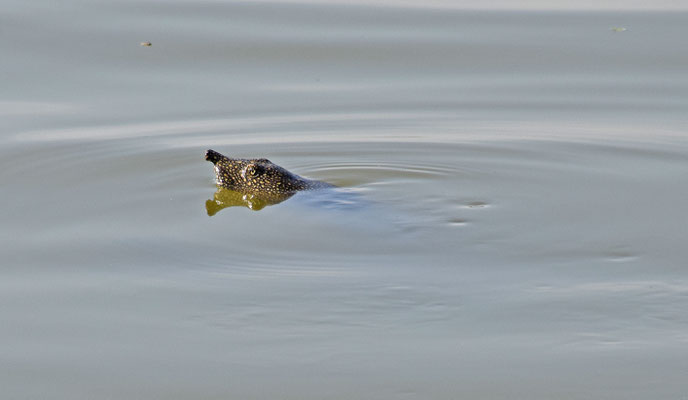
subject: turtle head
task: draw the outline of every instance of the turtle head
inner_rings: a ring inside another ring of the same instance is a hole
[[[279,166],[264,158],[254,159],[237,159],[229,158],[213,150],[207,150],[204,158],[214,164],[218,184],[226,188],[246,192],[258,192],[279,193],[293,191],[302,189],[303,184],[302,179]]]

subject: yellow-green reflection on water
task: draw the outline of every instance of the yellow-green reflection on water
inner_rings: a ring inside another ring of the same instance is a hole
[[[205,204],[208,216],[213,216],[224,208],[237,206],[246,207],[257,212],[267,206],[278,204],[288,199],[296,193],[294,192],[280,194],[270,193],[247,193],[231,190],[220,186],[213,196],[213,199],[208,199]]]

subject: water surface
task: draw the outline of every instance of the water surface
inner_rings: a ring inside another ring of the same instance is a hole
[[[688,112],[688,14],[679,11],[479,10],[440,6],[416,7],[360,2],[356,5],[256,2],[8,2],[0,18],[3,90],[0,94],[0,180],[3,190],[0,283],[0,383],[7,398],[384,399],[516,399],[677,399],[686,395],[688,288],[686,277],[688,143],[685,132]],[[234,157],[264,157],[300,175],[337,184],[349,198],[314,198],[305,193],[256,211],[239,205],[209,215],[207,204],[216,194],[212,165],[202,158],[208,147]]]

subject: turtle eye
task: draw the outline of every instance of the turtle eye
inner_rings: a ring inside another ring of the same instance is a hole
[[[262,172],[262,168],[259,166],[251,164],[253,165],[247,165],[245,175],[251,177],[255,177],[259,176]]]

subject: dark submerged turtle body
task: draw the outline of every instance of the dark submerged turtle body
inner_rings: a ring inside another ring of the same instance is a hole
[[[335,187],[328,183],[320,181],[307,179],[294,174],[264,158],[256,159],[235,159],[229,158],[213,150],[207,150],[204,158],[214,164],[218,184],[222,187],[244,193],[287,194],[292,194],[298,191]]]

